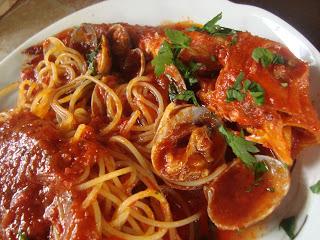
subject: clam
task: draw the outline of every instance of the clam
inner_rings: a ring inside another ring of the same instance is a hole
[[[265,218],[279,205],[281,201],[286,195],[289,189],[290,183],[290,174],[288,168],[279,160],[263,155],[256,155],[257,161],[263,161],[269,170],[257,177],[252,169],[247,167],[239,160],[234,161],[214,180],[204,187],[204,192],[208,202],[208,214],[213,223],[220,229],[229,230],[238,230],[249,226]]]
[[[131,50],[130,50],[125,60],[122,68],[124,73],[128,79],[131,79],[138,76],[142,76],[145,70],[145,57],[143,52],[140,48],[136,48]]]
[[[102,35],[101,40],[101,47],[98,54],[97,55],[97,72],[104,75],[109,73],[111,69],[112,64],[112,60],[111,55],[109,43],[107,39],[104,35]]]
[[[74,31],[72,32],[70,41],[71,47],[81,51],[81,52],[85,52],[89,49],[93,49],[97,48],[98,44],[98,38],[95,30],[94,29],[92,24],[89,24],[85,23],[80,25],[80,27],[74,29]]]
[[[107,35],[110,42],[110,43],[112,54],[120,59],[125,59],[125,58],[132,47],[131,39],[128,32],[127,31],[121,24],[113,24],[109,29]]]
[[[188,104],[178,105],[174,103],[170,103],[167,107],[161,120],[153,141],[154,142],[151,153],[151,157],[153,166],[158,175],[162,178],[178,188],[183,189],[190,189],[188,186],[178,187],[178,182],[188,182],[197,180],[208,177],[223,161],[226,148],[226,144],[224,139],[220,134],[217,129],[219,122],[212,113],[207,108]],[[198,185],[191,188],[199,188],[203,185]]]

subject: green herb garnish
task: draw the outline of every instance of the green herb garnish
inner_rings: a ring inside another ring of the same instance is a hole
[[[295,216],[291,216],[291,217],[286,218],[281,221],[279,226],[284,230],[289,237],[290,239],[294,239],[295,235],[294,233],[296,226],[296,220]]]
[[[18,234],[18,240],[28,240],[28,238],[25,232],[19,231]]]
[[[201,66],[201,64],[192,62],[187,66],[181,61],[178,58],[180,51],[185,48],[188,48],[191,40],[187,35],[180,31],[173,29],[166,29],[165,33],[168,38],[171,42],[165,41],[163,42],[156,57],[151,62],[155,69],[155,73],[158,77],[164,72],[167,65],[174,64],[182,75],[186,84],[188,89],[183,91],[179,92],[176,86],[172,80],[169,85],[169,89],[168,89],[170,101],[179,100],[190,102],[198,106],[199,104],[196,97],[194,92],[188,88],[190,88],[195,85],[198,81],[194,75],[194,74]]]
[[[317,194],[320,194],[320,179],[318,182],[311,186],[310,185],[310,189],[313,193]]]
[[[164,41],[160,47],[159,51],[157,55],[151,62],[152,66],[155,68],[155,72],[156,76],[160,76],[164,71],[166,66],[172,64],[173,62],[173,53],[171,49],[171,47],[167,41]]]
[[[231,46],[236,45],[237,41],[238,43],[238,39],[237,35],[233,35],[233,36],[230,43]]]
[[[232,35],[236,34],[237,31],[236,30],[224,27],[221,26],[216,23],[222,19],[222,13],[220,12],[219,14],[206,23],[205,23],[203,27],[191,26],[193,27],[188,28],[188,31],[198,31],[203,32],[203,31],[207,32],[212,35],[219,35],[221,36]]]
[[[269,170],[269,168],[267,164],[263,161],[256,161],[254,164],[255,175],[255,179],[257,179],[261,178],[262,175]]]
[[[169,39],[174,49],[175,48],[181,49],[185,48],[189,48],[188,47],[191,41],[191,38],[187,36],[187,35],[180,31],[173,29],[166,29],[165,32],[166,35]]]
[[[241,137],[236,135],[232,132],[228,130],[222,125],[219,128],[219,132],[224,135],[225,138],[228,144],[231,148],[235,155],[240,158],[241,161],[248,167],[254,169],[256,168],[256,165],[259,169],[261,167],[259,163],[257,166],[257,162],[256,158],[251,154],[259,152],[259,150],[255,145],[255,143],[248,141]]]
[[[244,83],[244,89],[248,91],[249,91],[250,95],[252,96],[254,100],[257,105],[262,105],[264,102],[264,94],[265,94],[264,90],[261,86],[261,85],[255,82],[251,82],[251,81],[247,79]]]
[[[244,73],[242,72],[240,72],[238,76],[237,76],[234,84],[232,87],[228,88],[227,93],[226,91],[227,96],[226,101],[229,102],[237,100],[238,101],[243,101],[245,97],[245,93],[243,93],[242,88],[241,82],[243,81],[244,77]]]
[[[260,84],[251,81],[247,79],[244,82],[242,87],[242,82],[244,78],[244,74],[245,73],[241,72],[240,73],[236,78],[236,80],[233,86],[227,89],[226,96],[226,101],[229,102],[236,101],[236,100],[240,102],[243,101],[246,95],[245,93],[248,91],[254,100],[257,105],[262,105],[264,102],[264,97],[265,93],[263,88],[262,88]]]
[[[194,105],[199,106],[199,104],[196,98],[195,93],[191,90],[186,90],[176,95],[175,98],[177,100],[182,100],[188,102],[192,102]]]
[[[190,66],[187,66],[184,64],[178,59],[176,59],[175,62],[175,64],[178,69],[183,76],[188,86],[191,87],[195,85],[198,81],[194,74],[202,65],[201,63],[190,62],[189,65]]]
[[[294,216],[289,217],[282,220],[281,221],[279,225],[279,227],[280,227],[284,230],[291,240],[295,239],[298,235],[302,229],[306,222],[308,217],[308,215],[307,214],[303,222],[297,232],[296,229],[295,231],[296,227],[296,217]],[[296,231],[296,233],[294,232]]]
[[[97,55],[99,51],[99,50],[97,47],[96,49],[91,51],[90,53],[86,54],[88,69],[90,71],[90,75],[96,75],[96,71],[95,60]]]
[[[261,47],[258,47],[254,49],[252,53],[252,57],[255,61],[259,63],[260,62],[264,68],[266,68],[271,64],[284,64],[284,58],[280,55],[272,53],[271,51],[265,48]]]
[[[174,61],[177,57],[181,50],[181,49],[186,48],[189,46],[191,39],[186,35],[182,32],[177,30],[171,29],[166,29],[165,32],[170,41],[170,44],[168,41],[164,41],[160,47],[159,51],[157,55],[151,62],[152,66],[155,68],[155,72],[156,76],[160,76],[164,71],[166,66],[174,63]]]

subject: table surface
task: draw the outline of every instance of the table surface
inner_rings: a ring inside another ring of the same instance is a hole
[[[19,0],[11,9],[10,11],[0,18],[0,61],[14,49],[31,36],[52,23],[65,16],[75,11],[92,4],[99,2],[101,0]],[[233,0],[233,2],[254,5],[265,9],[277,15],[289,23],[297,29],[311,41],[319,51],[320,47],[320,0],[286,0]],[[45,18],[43,14],[45,10]]]

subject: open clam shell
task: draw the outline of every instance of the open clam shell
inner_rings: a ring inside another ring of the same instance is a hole
[[[227,168],[213,181],[203,189],[208,201],[208,214],[210,218],[219,229],[232,230],[236,230],[247,227],[265,218],[279,205],[281,201],[286,195],[290,186],[290,173],[287,167],[279,160],[263,155],[256,155],[257,161],[264,161],[269,170],[258,178],[255,175],[254,171],[243,164],[240,160],[236,160]]]

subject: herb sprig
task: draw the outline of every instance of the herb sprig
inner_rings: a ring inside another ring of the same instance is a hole
[[[99,50],[98,46],[97,48],[91,51],[90,53],[86,54],[88,69],[90,73],[90,75],[96,75],[96,67],[95,60],[98,54]]]
[[[219,13],[219,14],[214,17],[209,21],[202,26],[204,27],[199,27],[195,26],[188,28],[188,31],[195,31],[206,32],[212,35],[224,36],[237,34],[236,33],[237,31],[233,29],[229,28],[223,27],[217,24],[222,18],[222,12]]]
[[[162,44],[156,57],[152,61],[151,63],[155,70],[156,77],[164,73],[166,66],[173,64],[175,65],[183,77],[187,87],[187,89],[179,92],[173,80],[169,85],[169,95],[170,101],[178,100],[182,100],[187,102],[191,102],[196,105],[199,105],[198,101],[192,88],[198,81],[194,74],[201,66],[201,64],[192,62],[186,65],[178,58],[180,53],[182,49],[189,48],[191,40],[187,35],[180,31],[173,29],[166,29],[165,33],[169,40],[170,41],[165,40]]]
[[[281,55],[272,53],[271,51],[265,48],[261,47],[258,47],[254,49],[252,53],[252,58],[258,63],[260,62],[264,68],[267,68],[269,65],[274,64],[284,64],[285,62],[284,58]]]
[[[173,53],[171,47],[167,41],[164,41],[160,47],[158,54],[152,61],[151,63],[155,70],[156,77],[157,76],[159,76],[164,72],[166,65],[169,65],[173,63]]]
[[[248,167],[254,170],[256,177],[260,176],[267,171],[268,171],[268,168],[266,164],[262,161],[257,161],[257,159],[251,154],[255,153],[259,153],[259,149],[255,146],[255,143],[248,141],[242,137],[235,134],[231,131],[227,129],[222,125],[219,128],[219,132],[225,137],[226,141],[231,148],[235,155],[240,158],[241,161]]]
[[[320,180],[318,180],[314,185],[310,186],[310,190],[314,193],[316,194],[320,194]]]
[[[179,93],[176,87],[173,83],[170,83],[169,86],[169,97],[170,101],[179,100],[185,101],[188,102],[192,102],[194,105],[199,106],[199,104],[196,97],[194,92],[191,90],[186,90],[182,91]]]
[[[226,102],[239,101],[239,102],[243,101],[246,95],[246,92],[249,92],[252,97],[257,105],[263,105],[265,100],[264,95],[265,97],[265,92],[261,85],[248,79],[247,78],[243,83],[243,81],[245,76],[243,72],[240,72],[235,81],[233,85],[233,86],[228,88],[226,94]]]
[[[307,214],[302,224],[298,230],[296,232],[296,217],[294,216],[289,217],[281,220],[279,227],[283,229],[291,240],[295,239],[298,235],[302,229],[306,222],[308,217],[308,215]]]

